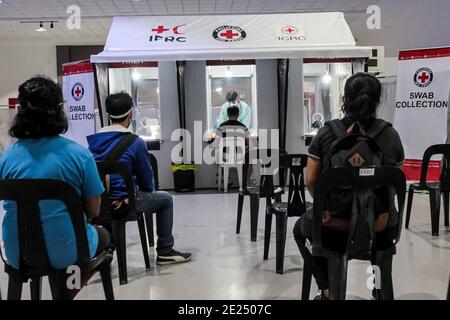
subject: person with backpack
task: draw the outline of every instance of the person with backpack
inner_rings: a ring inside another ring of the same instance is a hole
[[[132,119],[133,100],[129,94],[125,92],[109,95],[106,99],[106,109],[113,125],[102,128],[98,133],[87,137],[90,149],[96,161],[106,160],[123,162],[129,166],[136,184],[136,209],[140,212],[152,214],[156,212],[157,252],[157,264],[164,265],[186,262],[192,259],[192,253],[182,253],[173,249],[174,239],[172,235],[173,219],[173,198],[169,193],[161,191],[155,191],[155,184],[153,171],[149,159],[147,147],[145,141],[132,133],[129,129]],[[128,203],[126,187],[122,178],[112,175],[110,179],[109,193],[112,209],[116,210]]]
[[[394,166],[402,168],[404,159],[404,151],[399,135],[389,122],[376,118],[376,112],[381,96],[381,84],[377,78],[365,73],[356,73],[347,80],[344,90],[343,106],[344,118],[327,122],[324,127],[320,129],[309,147],[306,180],[310,194],[314,199],[314,186],[321,172],[331,168],[350,166],[355,167]],[[352,208],[352,190],[333,190],[329,193],[322,219],[323,227],[322,242],[333,244],[345,244],[347,240],[347,232],[349,228]],[[297,220],[294,229],[294,237],[298,244],[303,257],[312,258],[312,272],[321,293],[314,299],[319,300],[329,299],[328,267],[326,258],[310,256],[310,252],[301,249],[307,240],[311,241],[313,218],[312,208]],[[395,215],[389,212],[389,204],[393,196],[388,188],[382,188],[374,190],[375,198],[375,216],[374,229],[377,235],[388,227],[388,224]]]

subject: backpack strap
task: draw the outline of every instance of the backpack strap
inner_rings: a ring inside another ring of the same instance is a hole
[[[386,129],[393,126],[392,125],[392,124],[388,122],[381,119],[377,119],[370,129],[366,134],[366,136],[371,137],[369,138],[375,139]]]
[[[138,137],[137,135],[130,133],[125,133],[121,139],[115,146],[106,156],[103,160],[104,161],[118,161],[122,155],[133,143]]]
[[[324,124],[329,126],[335,136],[339,139],[340,139],[346,136],[347,135],[346,128],[341,120],[337,119],[335,120],[329,121]]]

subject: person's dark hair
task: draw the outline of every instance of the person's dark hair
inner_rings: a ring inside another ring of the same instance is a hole
[[[127,92],[123,91],[122,92],[109,95],[106,99],[105,103],[106,105],[106,112],[111,116],[119,116],[128,112],[133,106],[133,101],[131,96]],[[118,119],[111,119],[111,121],[115,123],[119,123],[124,121],[128,115]]]
[[[238,93],[234,91],[231,91],[227,93],[226,97],[226,101],[231,102],[229,103],[236,101],[236,100],[238,97]]]
[[[48,78],[43,76],[35,76],[20,85],[18,98],[20,104],[17,114],[9,131],[10,136],[19,139],[36,139],[55,136],[64,133],[68,130],[68,121],[63,109],[63,95],[60,87],[55,82]]]
[[[380,101],[382,87],[380,81],[375,77],[366,73],[356,73],[347,80],[344,90],[344,96],[345,96],[343,108],[347,118],[348,116],[353,122],[357,121],[365,128],[369,128],[373,123],[376,118],[376,110]]]
[[[227,108],[227,113],[228,117],[238,117],[240,113],[239,107],[235,106],[231,106]]]

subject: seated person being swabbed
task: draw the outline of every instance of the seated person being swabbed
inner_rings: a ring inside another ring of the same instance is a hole
[[[135,138],[118,160],[128,165],[136,183],[136,209],[140,212],[151,214],[156,212],[157,254],[157,264],[162,265],[180,263],[189,261],[192,257],[192,253],[182,253],[173,249],[174,239],[172,235],[173,219],[173,198],[169,193],[162,191],[155,191],[153,171],[149,161],[147,147],[144,140],[136,136]],[[89,148],[97,161],[103,160],[113,151],[115,146],[128,134],[132,134],[128,128],[131,123],[133,102],[131,96],[124,92],[110,95],[106,99],[106,110],[113,124],[103,128],[96,134],[87,137]],[[113,209],[117,210],[128,202],[125,182],[119,177],[112,175],[110,179],[109,193]]]
[[[245,127],[249,128],[251,124],[251,118],[252,118],[250,106],[245,102],[240,100],[237,91],[229,91],[226,96],[226,102],[222,106],[219,114],[214,125],[214,129],[216,129],[223,123],[229,119],[228,112],[228,108],[232,106],[236,106],[239,110],[239,114],[237,120],[242,123]]]
[[[373,140],[378,146],[382,166],[396,166],[402,169],[404,158],[403,147],[398,133],[391,124],[376,118],[376,111],[381,97],[381,85],[378,79],[368,74],[358,72],[347,80],[344,90],[343,110],[346,116],[341,120],[337,120],[327,123],[320,129],[309,147],[306,180],[310,194],[314,198],[314,186],[321,172],[336,166],[330,166],[330,156],[338,142],[352,135],[361,135]],[[352,192],[347,190],[332,190],[328,195],[322,219],[323,226],[322,241],[331,246],[345,247],[349,228],[352,208]],[[313,215],[312,210],[308,210],[296,223],[294,229],[294,235],[303,257],[312,258],[312,273],[317,283],[320,293],[315,300],[324,300],[329,299],[328,267],[326,258],[311,256],[309,252],[301,249],[307,240],[311,240],[312,233]],[[375,215],[374,230],[377,236],[376,240],[377,247],[389,246],[389,225],[396,224],[395,220],[398,216],[393,212],[389,212],[389,204],[394,195],[386,188],[374,189],[375,199]],[[347,166],[359,167],[363,161],[375,158],[363,148],[345,161]],[[341,138],[336,134],[337,128],[341,130],[340,134]]]
[[[243,137],[245,140],[246,151],[249,149],[250,137],[250,133],[246,125],[242,123],[242,122],[238,120],[240,116],[240,111],[239,107],[235,106],[230,106],[227,110],[227,115],[228,119],[220,124],[216,131],[216,142],[222,138],[227,137],[227,131],[229,137],[230,135]]]

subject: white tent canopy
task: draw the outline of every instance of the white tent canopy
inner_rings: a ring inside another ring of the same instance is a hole
[[[371,48],[355,46],[355,41],[342,13],[310,13],[306,14],[237,15],[217,16],[173,16],[115,17],[103,52],[90,58],[93,63],[131,62],[144,61],[207,60],[236,59],[318,58],[363,58],[371,56]]]

